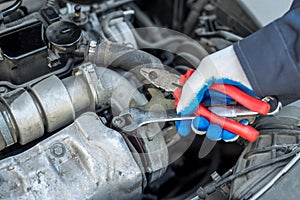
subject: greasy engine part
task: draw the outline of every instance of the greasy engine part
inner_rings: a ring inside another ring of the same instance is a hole
[[[140,128],[132,134],[118,133],[111,129],[111,119],[130,105],[160,105],[173,100],[166,91],[159,91],[159,96],[153,95],[147,89],[153,89],[139,74],[139,67],[157,67],[162,68],[164,64],[183,73],[192,66],[198,66],[202,58],[215,51],[231,44],[241,37],[228,38],[221,34],[207,35],[196,34],[200,37],[190,39],[182,34],[159,27],[170,28],[182,32],[187,28],[193,36],[200,29],[207,33],[210,27],[201,25],[202,19],[217,17],[213,21],[219,30],[232,31],[236,34],[245,33],[242,26],[233,27],[231,23],[224,27],[223,21],[229,18],[227,12],[215,15],[219,7],[212,12],[210,4],[203,4],[203,10],[192,7],[194,3],[208,1],[162,0],[151,1],[139,0],[23,0],[22,5],[5,17],[0,25],[0,45],[1,49],[0,64],[0,144],[3,149],[0,153],[2,159],[0,163],[0,198],[14,199],[135,199],[186,198],[195,193],[196,189],[207,182],[211,173],[216,170],[222,174],[233,166],[243,146],[220,143],[207,158],[198,160],[197,153],[202,140],[196,140],[186,154],[182,154],[190,145],[195,135],[190,134],[189,142],[179,136],[173,123],[147,125]],[[0,0],[1,11],[14,3]],[[192,27],[184,26],[189,14],[193,15]],[[22,143],[5,148],[6,146],[16,142]],[[153,29],[144,29],[145,26],[157,27]],[[184,59],[189,62],[180,62],[179,57]],[[233,13],[240,12],[232,8]],[[204,24],[211,24],[209,19]],[[70,38],[69,33],[76,33]],[[94,113],[85,114],[88,110]],[[169,56],[171,52],[177,56]]]
[[[0,150],[19,141],[21,144],[25,144],[43,135],[45,131],[52,132],[72,122],[79,113],[90,110],[94,110],[93,108],[109,102],[103,100],[103,98],[109,99],[108,95],[98,95],[99,92],[108,92],[104,88],[98,87],[99,79],[92,64],[82,65],[82,69],[75,73],[75,76],[61,80],[54,75],[30,87],[28,91],[21,89],[6,94],[2,99],[2,140],[2,145]],[[112,66],[115,68],[122,68],[127,70],[134,69],[134,67],[162,67],[160,60],[145,52],[131,48],[115,43],[105,42],[98,45],[93,40],[90,44],[86,60],[91,61],[99,66]],[[68,48],[74,51],[74,42],[80,39],[81,35],[74,24],[67,22],[56,22],[47,28],[49,30],[46,34],[53,47],[56,52],[69,52]],[[52,40],[53,35],[53,31],[60,30],[64,31],[66,29],[72,32],[75,40],[70,43],[61,45],[65,40],[62,41],[56,37]],[[26,107],[27,109],[20,110],[19,107]],[[85,80],[80,79],[81,76],[85,76]],[[130,100],[131,96],[126,99]],[[60,44],[56,41],[54,39],[58,40]],[[80,84],[78,80],[82,80]]]
[[[103,31],[105,35],[108,39],[109,40],[113,42],[118,42],[118,38],[115,36],[113,31],[111,30],[110,25],[110,24],[113,19],[125,17],[128,15],[133,15],[134,13],[135,12],[131,10],[125,11],[121,11],[123,10],[115,12],[105,15],[105,17],[103,19]]]
[[[13,157],[2,160],[0,164],[0,182],[1,186],[0,195],[1,199],[83,199],[140,199],[143,188],[146,183],[139,157],[134,157],[131,152],[121,134],[106,127],[101,121],[95,113],[86,113],[75,120],[75,122],[51,137],[41,142],[36,146],[25,152]]]
[[[117,76],[109,70],[103,70],[99,67],[95,67],[92,63],[86,63],[79,67],[73,76],[61,80],[53,75],[31,86],[26,90],[22,88],[9,92],[1,97],[1,119],[0,130],[2,138],[1,143],[1,149],[11,145],[17,142],[25,144],[42,136],[45,131],[52,132],[70,123],[80,114],[87,111],[95,111],[99,106],[110,103],[120,110],[126,108],[133,98],[140,106],[148,102],[145,99],[139,96],[137,91],[133,88],[121,76]],[[114,101],[116,95],[123,96],[123,100]],[[113,90],[118,83],[124,83],[115,90]],[[117,102],[123,102],[123,105],[117,104]]]
[[[0,31],[1,60],[0,63],[0,79],[3,81],[8,81],[14,84],[21,84],[28,81],[45,74],[51,72],[51,69],[47,67],[47,47],[46,43],[42,40],[42,23],[38,18],[36,14],[29,19],[23,23],[17,24],[9,28],[5,28]],[[28,35],[32,35],[32,40],[25,39]],[[41,64],[44,68],[38,66]],[[23,74],[23,76],[19,76],[19,74]]]
[[[116,42],[120,44],[125,44],[128,46],[133,48],[137,48],[137,45],[135,39],[129,26],[126,22],[126,17],[134,15],[134,10],[130,10],[124,11],[121,10],[116,12],[110,13],[102,17],[102,28],[105,39],[109,41]]]
[[[86,64],[71,78],[67,78],[61,81],[56,76],[52,76],[30,87],[28,92],[23,89],[20,89],[7,94],[2,98],[3,106],[2,111],[4,126],[1,132],[3,137],[3,144],[2,149],[6,146],[10,146],[18,141],[23,145],[43,135],[45,126],[47,132],[52,132],[68,124],[78,116],[78,112],[82,113],[91,107],[96,107],[107,102],[99,101],[105,97],[97,94],[101,91],[106,92],[100,85],[98,88],[99,79],[96,73],[94,66]],[[87,60],[101,66],[110,66],[122,68],[128,70],[132,69],[137,70],[133,67],[162,67],[161,61],[152,56],[142,51],[130,48],[114,43],[107,42],[97,45],[92,41],[88,50]],[[31,111],[31,123],[27,123],[26,119],[29,119],[26,113]],[[27,109],[19,110],[18,108],[24,106],[25,108],[27,104],[32,106]],[[85,76],[85,81],[78,81],[81,75]],[[87,97],[83,100],[79,97]],[[78,106],[81,106],[78,111]],[[17,106],[17,109],[13,108]],[[28,130],[31,130],[29,134]]]
[[[213,176],[214,181],[196,191],[200,199],[212,199],[218,197],[218,199],[275,199],[297,199],[300,195],[298,187],[299,187],[297,176],[300,171],[299,155],[300,151],[300,130],[299,126],[300,114],[300,108],[296,106],[289,106],[282,109],[278,115],[270,117],[264,117],[259,120],[255,126],[260,132],[260,137],[255,143],[249,143],[242,153],[235,167],[220,177],[216,172]]]
[[[10,142],[18,142],[25,144],[41,136],[46,132],[52,132],[69,124],[82,113],[89,111],[95,111],[95,108],[102,105],[106,102],[111,104],[116,109],[124,109],[133,100],[140,105],[147,103],[129,83],[119,75],[111,70],[93,66],[92,64],[84,64],[76,71],[74,76],[61,80],[54,75],[34,85],[27,90],[23,89],[18,89],[5,95],[2,99],[2,116],[0,125],[1,133],[3,138],[2,143],[2,149]],[[136,139],[140,141],[137,146],[127,143],[131,148],[133,155],[139,164],[141,171],[148,176],[143,182],[143,187],[149,182],[153,182],[163,175],[168,164],[168,150],[160,128],[156,123],[152,125],[144,127],[138,130]],[[92,120],[88,119],[81,122],[92,130],[100,130],[109,137],[109,141],[114,142],[114,139],[109,136],[114,131],[107,127],[103,130],[104,125],[100,126]],[[128,174],[122,172],[115,174],[131,181],[136,181],[140,182],[139,177],[130,174],[135,163],[129,162],[118,163],[128,170]],[[120,186],[124,185],[124,181],[116,180],[111,176],[110,170],[115,168],[115,164],[104,165],[101,158],[101,162],[93,163],[88,164],[84,161],[84,165],[88,170],[93,166],[98,166],[107,168],[109,174],[109,180],[117,181]],[[129,198],[141,195],[141,184],[132,184],[132,187],[126,184],[124,191],[128,192]],[[56,196],[57,194],[53,188],[57,187],[57,182],[53,183],[54,179],[44,179],[42,185],[53,185],[55,186],[42,189],[46,192],[42,196],[49,192]],[[84,152],[87,150],[84,144],[82,148],[75,145],[83,141],[81,139],[72,146],[79,155],[81,160],[87,159],[86,153],[78,153],[79,149]],[[62,131],[49,138],[49,140],[58,137],[57,141],[63,142],[68,139],[63,139],[59,136],[61,132],[68,131],[68,136],[75,134],[67,128]],[[12,159],[24,158],[36,151],[33,148]],[[110,150],[110,153],[103,153],[112,157],[113,153],[117,154],[123,149],[116,149],[121,146],[116,143],[116,147]],[[41,169],[44,165],[51,164],[41,162],[41,166],[39,166],[35,169],[28,169],[28,173]],[[90,194],[81,193],[77,195],[103,195],[102,189],[100,193]],[[39,186],[33,185],[27,185],[34,190],[40,190]],[[33,156],[27,162],[31,162],[35,159],[42,160],[42,158]],[[119,198],[120,194],[107,193],[107,198],[115,195]],[[112,185],[105,180],[103,183],[105,187]],[[142,151],[134,152],[137,147],[142,147]],[[97,139],[97,141],[103,141],[101,133]],[[109,148],[112,146],[107,143],[108,146],[101,146],[98,148]],[[8,162],[2,161],[11,167],[11,158]],[[90,141],[90,135],[86,134],[86,140]],[[70,174],[76,174],[77,167],[74,171],[70,171]],[[97,187],[93,189],[98,191],[99,184],[95,181]],[[61,145],[59,144],[58,151],[61,152]],[[88,172],[92,174],[97,173],[92,170]],[[84,178],[77,184],[83,184]],[[75,122],[75,127],[82,129]],[[50,142],[56,147],[57,142]],[[101,182],[104,175],[100,173]],[[116,98],[116,97],[124,96],[124,99]],[[72,168],[73,162],[67,168]],[[36,148],[40,149],[41,142]],[[96,151],[90,155],[97,155]],[[90,145],[95,146],[92,140]],[[41,156],[46,158],[47,153]],[[24,195],[31,195],[29,190],[29,194],[21,194]],[[74,184],[71,180],[69,184]],[[134,187],[138,187],[136,192]],[[119,157],[124,158],[121,154]],[[48,152],[48,148],[44,150]],[[121,170],[118,166],[117,170]],[[65,192],[69,192],[67,188]],[[114,190],[114,187],[109,190]]]
[[[260,132],[260,138],[254,144],[249,144],[240,157],[237,163],[237,165],[233,174],[237,174],[252,167],[274,161],[273,164],[254,170],[252,170],[235,179],[232,184],[231,195],[231,199],[247,199],[251,198],[256,199],[298,199],[300,194],[299,187],[299,182],[297,178],[300,171],[299,155],[300,149],[300,130],[299,126],[300,114],[300,108],[296,106],[287,106],[276,117],[264,117],[257,123],[256,127]]]
[[[140,76],[139,74],[139,70],[141,67],[158,68],[163,68],[163,65],[159,59],[144,51],[128,47],[117,43],[109,42],[102,42],[91,51],[90,50],[85,61],[94,63],[98,66],[111,67],[115,69],[120,68],[127,71],[134,71],[136,75]]]
[[[65,21],[59,21],[54,23],[53,23],[47,28],[46,32],[46,36],[48,40],[51,50],[58,55],[61,53],[69,53],[73,52],[78,48],[80,41],[82,38],[82,32],[80,28],[75,24],[71,22]]]
[[[97,98],[96,89],[97,86],[89,81],[93,80],[90,75],[97,78],[93,65],[86,65],[72,77],[61,80],[55,76],[51,76],[41,81],[27,89],[18,89],[8,93],[1,97],[1,123],[0,127],[1,137],[1,149],[18,142],[23,145],[40,137],[46,132],[52,132],[72,122],[79,113],[95,110],[96,103],[94,103]]]
[[[21,20],[12,22],[4,25],[0,27],[0,44],[1,48],[0,71],[0,77],[1,81],[7,81],[15,85],[19,85],[32,80],[46,74],[57,71],[63,67],[71,56],[67,58],[59,54],[64,54],[73,52],[77,49],[79,40],[82,38],[82,31],[77,25],[71,22],[59,21],[61,17],[53,7],[42,8],[41,13],[34,13],[25,17]],[[57,27],[58,25],[61,31],[54,31],[59,29]],[[46,32],[47,37],[45,37],[44,32]],[[68,39],[65,38],[67,34]],[[30,36],[31,39],[26,38]]]

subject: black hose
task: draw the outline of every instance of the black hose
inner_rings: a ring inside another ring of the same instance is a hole
[[[209,0],[197,0],[196,2],[192,4],[191,9],[184,24],[184,33],[189,34],[190,34],[194,27],[197,22],[199,16],[201,11],[205,5],[208,1]]]
[[[287,153],[293,150],[294,149],[299,147],[299,144],[284,144],[282,145],[267,146],[265,147],[255,149],[248,152],[243,156],[245,158],[243,159],[248,159],[248,157],[253,155],[256,154],[264,153],[272,150],[278,150],[282,152]]]
[[[250,184],[249,185],[239,196],[242,197],[244,197],[251,192],[252,189],[259,184],[264,181],[265,177],[266,178],[273,173],[278,169],[285,166],[287,164],[284,162],[279,162],[281,163],[277,163],[273,165],[271,169],[267,171],[261,176],[254,181]],[[242,199],[241,197],[240,199]]]
[[[203,199],[208,195],[214,192],[218,188],[227,183],[239,177],[255,170],[281,162],[291,158],[293,156],[294,156],[300,152],[300,149],[297,149],[293,151],[289,153],[288,153],[276,158],[268,160],[268,161],[260,163],[244,169],[223,179],[216,183],[214,183],[205,187],[206,188],[200,187],[199,190],[197,192],[200,199]]]
[[[155,27],[155,25],[147,15],[135,4],[130,4],[130,6],[135,12],[136,20],[140,23],[139,25],[143,27]]]
[[[12,5],[4,9],[5,10],[0,11],[2,16],[4,17],[9,15],[13,13],[17,10],[18,10],[18,9],[22,4],[22,0],[16,0]]]
[[[132,71],[139,75],[139,70],[141,67],[158,68],[163,68],[163,65],[159,59],[152,55],[143,51],[136,49],[127,47],[123,45],[116,43],[111,42],[107,41],[109,42],[104,42],[98,45],[95,53],[87,55],[86,61],[94,63],[98,66],[115,68],[119,68],[123,69],[127,71]]]

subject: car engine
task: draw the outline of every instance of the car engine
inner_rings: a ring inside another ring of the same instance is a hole
[[[205,158],[199,159],[198,153],[205,136],[191,134],[182,138],[177,132],[174,122],[147,124],[132,132],[124,132],[118,128],[123,121],[115,117],[129,107],[140,107],[148,111],[170,109],[174,108],[174,99],[171,93],[155,87],[140,74],[141,67],[166,69],[178,74],[184,74],[187,70],[196,68],[205,56],[229,46],[259,29],[261,25],[257,21],[240,1],[204,0],[155,0],[151,1],[141,0],[16,0],[12,1],[0,1],[0,112],[0,199],[207,199],[275,199],[282,195],[287,198],[284,190],[300,169],[296,164],[299,158],[299,108],[294,105],[287,106],[276,117],[260,117],[253,125],[262,134],[256,142],[250,144],[241,138],[235,143],[218,142],[212,151]],[[288,199],[296,198],[299,194],[293,190]],[[297,188],[297,184],[289,190]]]

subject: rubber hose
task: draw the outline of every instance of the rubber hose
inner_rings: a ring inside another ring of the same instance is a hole
[[[132,71],[137,75],[140,80],[141,76],[138,70],[142,67],[155,68],[163,68],[163,64],[159,59],[152,55],[146,52],[136,49],[127,47],[123,45],[117,43],[109,42],[110,41],[99,44],[97,47],[95,54],[90,54],[86,57],[86,61],[94,63],[98,66],[116,68],[124,69],[126,71]]]

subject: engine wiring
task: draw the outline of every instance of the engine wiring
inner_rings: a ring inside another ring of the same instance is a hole
[[[231,173],[233,174],[224,177],[220,180],[211,184],[209,184],[209,186],[204,187],[200,187],[198,191],[197,190],[198,197],[203,199],[204,198],[208,195],[212,193],[225,184],[234,180],[239,177],[261,168],[269,166],[286,160],[296,156],[300,151],[300,147],[296,144],[292,147],[297,147],[290,152],[282,155],[276,158],[273,158],[264,162],[248,167],[236,173]],[[278,168],[279,166],[272,168],[274,170]],[[281,165],[286,165],[286,161],[285,163]]]
[[[250,156],[254,155],[255,154],[264,153],[268,151],[275,150],[276,150],[280,151],[284,153],[288,153],[292,151],[297,148],[299,148],[299,144],[284,144],[280,145],[268,146],[252,150],[248,152],[244,155],[244,159],[246,159]]]

